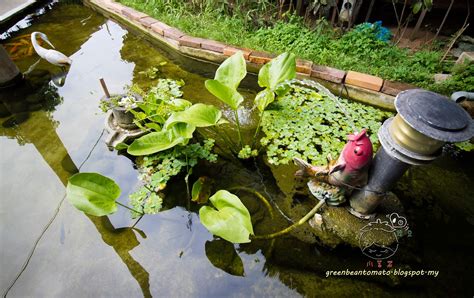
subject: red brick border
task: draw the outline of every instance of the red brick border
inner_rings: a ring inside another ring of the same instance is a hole
[[[232,46],[227,45],[217,41],[189,36],[177,29],[155,19],[146,14],[115,2],[112,0],[86,0],[94,3],[99,7],[102,5],[106,7],[111,11],[118,13],[127,20],[133,23],[137,23],[148,30],[165,37],[168,38],[168,43],[174,40],[173,45],[178,47],[185,47],[209,51],[224,56],[230,56],[238,51],[242,51],[244,58],[254,66],[259,67],[272,59],[276,56],[275,54]],[[385,80],[379,77],[353,71],[345,71],[330,67],[321,65],[315,65],[312,61],[297,59],[296,69],[297,73],[328,82],[330,84],[334,83],[339,84],[343,83],[367,90],[367,92],[377,91],[382,97],[387,95],[391,96],[395,96],[401,91],[417,87],[413,85]]]

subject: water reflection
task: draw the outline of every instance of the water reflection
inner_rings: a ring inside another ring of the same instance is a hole
[[[144,232],[136,228],[130,228],[128,227],[116,229],[112,224],[107,216],[99,217],[91,216],[87,215],[97,229],[105,243],[113,248],[122,261],[126,266],[134,279],[138,282],[144,297],[152,297],[150,290],[150,278],[149,274],[140,263],[135,260],[130,254],[131,250],[140,245],[140,244],[135,233],[136,231],[143,239],[147,238]]]
[[[57,132],[59,123],[54,116],[54,111],[63,103],[64,99],[60,94],[64,94],[64,90],[59,90],[64,86],[67,73],[58,71],[55,67],[44,63],[33,62],[36,56],[24,55],[17,63],[25,75],[25,80],[13,88],[5,89],[0,92],[0,135],[11,139],[15,139],[19,145],[32,144],[43,159],[65,187],[69,177],[80,170],[71,157],[63,141]],[[139,285],[145,297],[151,297],[149,277],[149,273],[130,255],[130,251],[140,245],[135,232],[143,238],[147,237],[141,230],[129,228],[120,228],[116,229],[108,217],[101,217],[87,216],[101,236],[102,240],[114,250]],[[59,15],[64,19],[64,14],[76,16],[66,24],[61,23],[61,29],[74,28],[81,24],[81,30],[75,30],[74,34],[68,34],[68,43],[61,42],[61,50],[69,54],[75,53],[91,36],[99,28],[98,24],[103,23],[105,19],[80,6],[61,6]],[[58,10],[50,15],[53,19],[58,18]],[[48,26],[45,31],[54,33],[53,26]],[[8,270],[18,270],[18,268],[8,268]],[[83,17],[85,13],[90,14],[85,18]],[[94,146],[86,159],[91,155]],[[40,21],[39,27],[43,28]]]
[[[0,135],[4,135],[10,138],[15,138],[19,144],[23,145],[27,143],[33,144],[44,160],[57,176],[64,186],[66,186],[68,178],[79,170],[71,158],[56,130],[58,123],[53,119],[48,111],[43,110],[28,114],[29,106],[28,102],[14,101],[18,107],[14,110],[15,114],[3,122],[4,129],[0,130]],[[115,228],[108,217],[101,217],[87,216],[94,225],[105,243],[113,248],[139,285],[145,297],[151,297],[149,286],[149,273],[131,256],[129,252],[140,244],[136,236],[134,231],[137,231],[144,239],[147,236],[141,231],[137,229],[127,228]],[[51,85],[47,85],[51,87],[43,90],[42,94],[58,99],[57,89]],[[11,102],[3,101],[7,107],[11,107]],[[50,100],[49,102],[61,103],[61,101]],[[55,103],[49,106],[54,110]],[[21,88],[16,88],[15,91],[21,90]],[[25,83],[27,87],[30,84]]]

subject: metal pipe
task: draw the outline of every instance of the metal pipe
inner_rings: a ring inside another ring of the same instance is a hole
[[[461,103],[466,100],[469,101],[473,101],[474,99],[474,92],[458,91],[453,93],[452,92],[451,99],[457,103]]]
[[[447,142],[458,142],[470,139],[474,136],[474,122],[466,111],[449,99],[438,94],[420,89],[414,89],[400,92],[394,101],[398,114],[393,118],[387,119],[379,130],[378,135],[381,146],[374,158],[369,173],[368,184],[361,189],[354,192],[350,198],[350,212],[360,218],[366,219],[370,218],[375,210],[382,201],[386,194],[410,166],[427,164],[438,157],[441,147]],[[474,93],[462,92],[461,96],[468,98]]]
[[[365,218],[366,216],[369,217],[384,198],[387,191],[391,189],[394,185],[403,175],[411,165],[403,162],[391,156],[387,152],[384,147],[380,147],[375,156],[372,162],[372,165],[369,171],[369,177],[368,184],[361,190],[356,190],[352,195],[350,199],[351,213],[359,217]]]

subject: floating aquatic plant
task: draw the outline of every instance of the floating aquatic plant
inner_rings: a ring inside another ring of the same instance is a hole
[[[322,165],[327,163],[326,157],[329,153],[333,158],[337,158],[347,140],[347,135],[354,132],[347,117],[351,118],[357,129],[367,128],[368,133],[376,150],[377,144],[377,132],[384,120],[393,114],[365,105],[340,99],[339,103],[348,114],[347,116],[337,103],[325,95],[307,87],[292,84],[290,92],[273,102],[265,112],[262,122],[262,129],[265,135],[260,142],[265,147],[268,160],[271,164],[286,164],[296,157],[302,158],[315,165]]]

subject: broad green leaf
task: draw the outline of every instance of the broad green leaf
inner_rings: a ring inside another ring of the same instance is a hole
[[[210,196],[213,182],[213,180],[208,177],[204,176],[198,178],[192,187],[192,201],[193,201],[199,204],[205,204],[208,200]]]
[[[205,83],[206,88],[209,92],[228,105],[234,110],[237,110],[239,106],[244,100],[241,94],[237,91],[228,87],[220,82],[216,80],[206,80]]]
[[[178,138],[180,137],[184,139],[191,139],[193,136],[193,132],[195,131],[196,127],[193,125],[181,122],[182,123],[177,123],[174,125],[173,125],[171,129],[175,137]]]
[[[112,179],[96,173],[78,173],[69,178],[66,193],[68,201],[79,210],[90,215],[99,216],[108,215],[114,213],[117,209],[115,201],[119,197],[121,192],[120,188]]]
[[[296,74],[296,64],[295,55],[291,53],[283,53],[262,67],[259,72],[258,79],[258,84],[262,87],[270,88],[274,91],[278,84],[282,83],[283,81],[288,80],[295,78]]]
[[[237,276],[244,276],[244,266],[242,260],[235,250],[234,245],[225,240],[219,239],[215,239],[211,241],[206,241],[205,246],[205,252],[208,259],[212,264],[214,266],[232,275]]]
[[[183,122],[198,127],[206,127],[216,125],[221,117],[221,111],[212,105],[207,105],[200,103],[198,103],[183,111],[173,113],[167,120],[165,124],[165,128],[168,128],[176,123]]]
[[[253,229],[249,212],[238,197],[224,190],[221,190],[217,192],[209,199],[216,209],[208,206],[204,206],[200,209],[199,214],[201,222],[211,233],[233,243],[245,243],[250,242],[249,234],[253,234]]]
[[[246,75],[246,65],[245,60],[241,51],[238,51],[233,55],[225,60],[219,67],[216,72],[215,76],[215,80],[216,80],[223,84],[231,89],[236,90],[239,85],[241,81]]]
[[[255,98],[255,103],[257,107],[260,111],[264,111],[267,106],[272,102],[274,101],[275,97],[275,96],[274,92],[269,89],[264,89],[264,90],[258,93]]]
[[[175,146],[183,141],[183,137],[177,137],[170,131],[163,130],[165,131],[153,132],[143,136],[133,141],[131,145],[128,147],[127,152],[132,155],[137,156],[147,155],[166,150]]]

